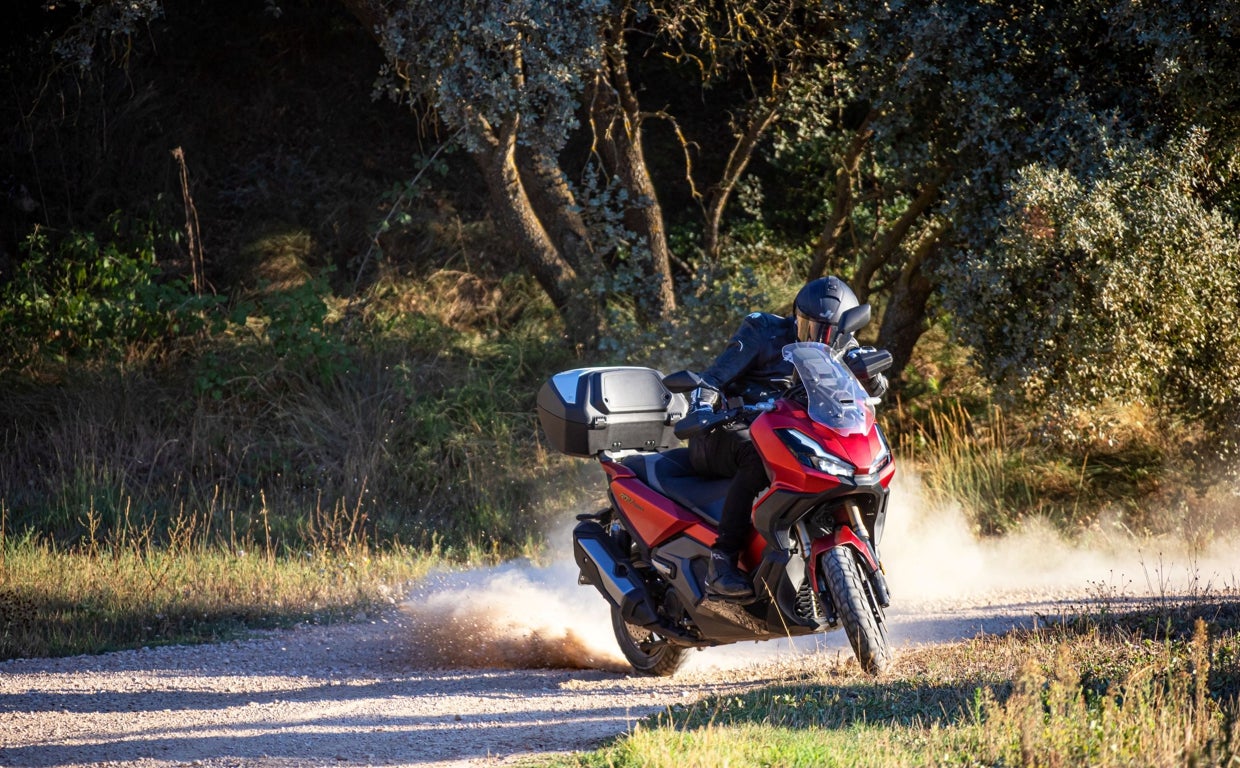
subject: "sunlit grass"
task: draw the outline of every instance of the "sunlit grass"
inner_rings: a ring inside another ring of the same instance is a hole
[[[977,532],[985,534],[1001,533],[1013,527],[1022,515],[1036,509],[1036,492],[1029,479],[1027,452],[1009,436],[1006,422],[1001,409],[991,408],[986,420],[973,419],[959,404],[946,410],[929,412],[918,425],[916,432],[906,437],[904,448],[907,454],[918,457],[925,492],[929,501],[940,506],[958,504],[964,509]]]
[[[1228,481],[1222,468],[1213,476],[1193,476],[1191,466],[1166,461],[1170,438],[1161,444],[1152,429],[1139,423],[1142,411],[1108,412],[1111,421],[1096,429],[1099,434],[1073,442],[1030,414],[1014,414],[994,405],[968,409],[960,401],[944,400],[915,414],[899,410],[893,418],[900,427],[898,446],[907,470],[917,472],[926,499],[936,506],[961,508],[976,535],[996,536],[1014,532],[1031,520],[1045,521],[1070,538],[1105,526],[1126,537],[1174,534],[1203,549],[1216,536],[1233,531],[1238,519],[1234,481]],[[1192,515],[1184,516],[1185,505],[1191,505]]]
[[[864,677],[852,664],[807,663],[805,671],[745,693],[722,695],[688,706],[678,706],[644,722],[630,734],[597,751],[551,762],[555,765],[628,767],[785,766],[1184,766],[1229,766],[1240,760],[1236,693],[1238,640],[1233,615],[1221,629],[1199,621],[1186,637],[1143,638],[1113,626],[1109,630],[1089,621],[1038,631],[905,651],[893,672],[876,681]]]
[[[89,539],[69,548],[35,534],[0,539],[0,658],[71,655],[166,643],[200,642],[231,637],[247,629],[286,626],[301,621],[334,621],[389,608],[403,592],[404,585],[447,561],[435,547],[416,551],[406,547],[374,547],[354,528],[326,519],[308,533],[307,545],[294,551],[255,539],[220,539],[193,517],[177,518],[164,539],[155,538],[153,527],[113,529],[106,538],[93,527]]]

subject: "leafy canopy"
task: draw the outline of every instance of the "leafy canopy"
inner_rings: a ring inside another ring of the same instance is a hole
[[[1123,143],[1107,154],[1106,171],[1082,180],[1050,165],[1027,165],[1016,178],[993,248],[969,254],[955,289],[953,307],[962,337],[973,346],[983,367],[1010,390],[1032,401],[1061,395],[1089,400],[1159,400],[1192,415],[1222,414],[1240,405],[1234,374],[1240,367],[1240,236],[1235,221],[1203,203],[1198,187],[1209,158],[1209,134],[1199,129],[1166,147],[1152,148]]]

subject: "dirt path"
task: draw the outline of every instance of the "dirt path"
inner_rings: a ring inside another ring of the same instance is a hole
[[[536,754],[590,749],[670,704],[759,685],[790,665],[825,664],[852,657],[841,631],[795,649],[782,640],[694,652],[685,668],[669,679],[630,677],[619,660],[602,598],[577,584],[572,564],[542,568],[515,562],[498,568],[443,575],[382,617],[347,625],[303,627],[210,646],[160,648],[54,660],[18,660],[0,663],[0,766],[315,766],[342,765],[472,766],[509,764]],[[1167,592],[1174,568],[1157,556],[1125,551],[1122,558],[1074,550],[1041,537],[979,549],[936,517],[928,528],[898,531],[887,558],[895,603],[888,615],[896,651],[909,645],[946,642],[1027,626],[1086,602]],[[1219,554],[1215,571],[1195,560],[1185,572],[1189,590],[1234,585],[1240,547],[1231,545]]]
[[[497,765],[531,754],[587,749],[630,728],[634,721],[674,703],[755,685],[778,674],[774,665],[813,663],[806,653],[847,654],[842,633],[826,637],[826,646],[802,648],[794,659],[785,640],[696,653],[687,669],[669,680],[632,677],[621,672],[593,669],[521,669],[437,668],[420,643],[416,614],[396,610],[386,617],[361,623],[273,632],[250,640],[198,647],[168,647],[54,660],[20,660],[0,663],[0,766],[63,766],[93,764],[137,766],[450,765]],[[892,616],[892,633],[898,646],[913,638],[949,641],[1030,623],[1036,614],[1059,610],[1056,603],[1021,600]],[[590,661],[616,669],[615,659],[595,658]]]

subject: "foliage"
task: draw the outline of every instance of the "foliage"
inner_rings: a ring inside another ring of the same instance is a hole
[[[1235,222],[1208,205],[1198,190],[1209,161],[1210,140],[1203,130],[1163,148],[1115,145],[1106,160],[1106,171],[1080,178],[1063,169],[1038,165],[1026,167],[1017,177],[992,249],[973,252],[959,270],[951,301],[963,340],[973,348],[985,373],[1028,402],[1055,405],[1063,412],[1108,400],[1161,402],[1190,417],[1226,418],[1240,407],[1233,377],[1240,364],[1240,301],[1240,235]]]
[[[84,519],[97,514],[107,532],[130,518],[163,534],[174,509],[198,515],[215,527],[251,534],[257,526],[290,547],[303,542],[305,519],[316,509],[341,504],[361,511],[367,531],[382,540],[424,545],[437,537],[449,547],[484,545],[514,553],[538,535],[542,521],[542,479],[550,464],[538,444],[532,400],[547,371],[568,365],[541,337],[510,325],[505,340],[445,327],[432,316],[408,313],[393,319],[380,298],[348,322],[319,320],[326,310],[320,284],[311,281],[287,294],[257,297],[242,321],[180,350],[172,362],[139,353],[121,368],[99,360],[86,375],[71,368],[39,386],[49,366],[6,378],[9,393],[0,409],[0,482],[10,530],[37,532],[65,545],[85,536]],[[581,489],[565,488],[562,499],[571,499]]]
[[[958,286],[969,281],[969,253],[989,251],[1014,178],[1032,163],[1065,169],[1081,180],[1105,175],[1113,146],[1131,141],[1174,153],[1172,137],[1185,135],[1195,124],[1211,132],[1212,181],[1224,180],[1235,155],[1236,113],[1218,107],[1235,101],[1238,83],[1223,51],[1235,22],[1223,3],[1174,3],[1156,10],[1129,3],[1089,0],[1016,9],[1004,5],[932,0],[892,3],[858,0],[831,4],[842,66],[821,68],[816,74],[820,87],[796,95],[790,121],[775,146],[777,167],[799,168],[826,160],[826,188],[792,177],[791,183],[826,201],[813,269],[825,268],[850,274],[863,297],[876,290],[885,309],[882,344],[892,347],[902,368],[939,291],[957,307],[969,302]],[[1234,199],[1233,187],[1212,190],[1213,197]],[[961,325],[984,321],[974,312]]]
[[[20,368],[42,355],[61,360],[85,354],[119,355],[131,344],[155,342],[198,333],[213,320],[223,301],[222,297],[195,294],[185,278],[165,276],[156,259],[157,234],[152,227],[139,227],[135,233],[124,233],[118,217],[112,217],[109,234],[102,240],[92,232],[72,231],[57,237],[37,228],[24,243],[22,258],[12,279],[0,286],[0,357],[6,365]]]
[[[755,237],[749,242],[736,238],[726,243],[721,254],[715,259],[695,258],[692,271],[678,284],[679,306],[671,316],[658,324],[647,321],[633,305],[649,287],[638,270],[621,267],[600,286],[599,297],[607,300],[607,326],[598,347],[604,358],[618,363],[651,365],[668,372],[685,368],[702,370],[721,352],[726,341],[749,312],[788,312],[795,292],[801,285],[791,270],[780,269],[800,255],[778,242],[758,225]]]
[[[270,354],[270,360],[286,370],[311,370],[324,384],[348,371],[352,364],[350,350],[346,340],[329,326],[333,323],[331,304],[335,298],[326,277],[318,277],[288,289],[269,293],[251,302],[242,302],[234,308],[232,315],[254,333],[256,339]]]
[[[95,63],[97,48],[104,47],[113,61],[125,61],[132,46],[134,37],[142,33],[145,26],[163,15],[162,0],[72,0],[77,7],[73,20],[55,40],[53,46],[55,53],[64,61],[83,71],[88,69]],[[48,1],[45,6],[48,11],[56,11],[58,3]]]
[[[437,117],[453,129],[465,129],[462,139],[472,151],[491,141],[491,134],[520,116],[523,143],[555,151],[565,143],[569,131],[578,124],[576,114],[580,95],[589,77],[598,67],[601,56],[600,15],[609,8],[604,0],[570,4],[532,0],[498,4],[476,0],[433,2],[406,0],[385,19],[380,40],[391,62],[380,85],[396,97],[424,100],[436,110]]]

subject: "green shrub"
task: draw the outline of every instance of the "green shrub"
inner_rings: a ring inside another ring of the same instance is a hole
[[[157,262],[156,246],[160,238],[152,226],[139,226],[127,234],[118,214],[107,220],[109,231],[104,237],[89,231],[73,230],[60,235],[36,228],[21,246],[22,257],[12,279],[0,289],[0,350],[7,365],[18,369],[44,358],[60,361],[87,355],[116,356],[135,343],[157,341],[201,331],[224,301],[223,297],[196,294],[184,278],[166,275]]]

